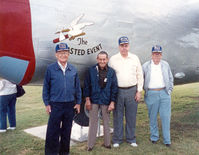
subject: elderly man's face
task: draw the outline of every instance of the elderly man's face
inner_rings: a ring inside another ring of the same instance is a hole
[[[162,58],[162,53],[158,52],[153,52],[152,55],[152,59],[154,63],[154,64],[158,65],[160,61]]]
[[[99,54],[97,58],[97,61],[101,69],[102,68],[103,69],[107,64],[108,63],[108,59],[106,54]]]
[[[60,51],[56,53],[56,57],[59,62],[62,63],[66,63],[68,60],[69,55],[69,51],[62,50],[64,51]]]
[[[119,48],[121,55],[125,57],[128,56],[129,46],[129,44],[127,43],[123,44],[121,44],[120,43]]]

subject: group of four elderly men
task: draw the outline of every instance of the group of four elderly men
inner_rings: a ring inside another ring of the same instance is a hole
[[[163,142],[168,148],[171,144],[170,135],[171,101],[171,92],[173,88],[173,77],[168,63],[162,60],[162,47],[158,45],[152,46],[152,59],[141,66],[139,58],[135,55],[129,52],[129,39],[124,36],[119,38],[119,50],[120,52],[113,56],[109,60],[107,52],[101,51],[97,56],[97,64],[88,69],[84,83],[84,88],[83,93],[86,101],[85,105],[89,113],[89,127],[87,151],[92,151],[95,144],[98,124],[98,110],[101,109],[104,128],[104,142],[103,147],[111,149],[111,140],[109,128],[110,111],[113,111],[113,119],[114,128],[112,140],[113,144],[113,147],[118,147],[123,141],[123,119],[125,114],[125,140],[133,147],[137,147],[135,132],[136,126],[136,116],[138,103],[141,98],[141,93],[144,86],[145,93],[145,100],[148,110],[148,114],[150,122],[150,139],[153,144],[156,144],[159,139],[159,133],[158,131],[157,116],[159,112],[162,124]],[[70,53],[68,45],[65,43],[60,43],[55,47],[57,62],[54,63],[48,66],[45,76],[43,90],[43,100],[45,104],[47,113],[50,115],[48,123],[46,138],[45,151],[45,155],[65,155],[69,154],[70,144],[70,138],[73,118],[76,110],[80,113],[81,93],[80,82],[78,77],[76,68],[67,61]]]

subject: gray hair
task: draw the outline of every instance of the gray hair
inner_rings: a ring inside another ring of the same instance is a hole
[[[104,51],[100,51],[100,53],[98,53],[97,57],[97,59],[99,55],[104,54],[105,54],[108,59],[108,53]]]

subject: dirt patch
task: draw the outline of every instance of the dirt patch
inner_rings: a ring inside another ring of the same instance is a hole
[[[30,154],[31,150],[25,149],[26,150],[22,150],[18,155],[25,155]]]

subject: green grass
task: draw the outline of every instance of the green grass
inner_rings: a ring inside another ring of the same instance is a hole
[[[138,107],[136,136],[137,138],[138,147],[134,148],[130,146],[126,143],[121,144],[119,148],[106,149],[100,146],[103,142],[103,137],[98,138],[95,146],[93,151],[89,152],[85,151],[86,147],[86,142],[79,143],[75,146],[71,146],[71,155],[130,155],[141,155],[143,154],[152,155],[156,154],[161,155],[165,155],[169,154],[174,155],[179,155],[183,154],[188,155],[192,154],[193,155],[199,154],[199,83],[194,83],[190,84],[182,85],[175,86],[172,96],[172,108],[171,131],[172,144],[171,148],[168,148],[163,145],[161,131],[160,132],[161,137],[157,145],[153,145],[149,140],[149,126],[148,115],[146,105],[141,102]],[[30,135],[24,132],[23,130],[32,127],[43,125],[47,123],[48,119],[41,97],[42,87],[38,86],[25,86],[26,94],[22,97],[17,100],[17,129],[14,131],[9,131],[5,133],[0,133],[0,155],[44,155],[44,140]],[[112,121],[110,124],[112,125]]]

